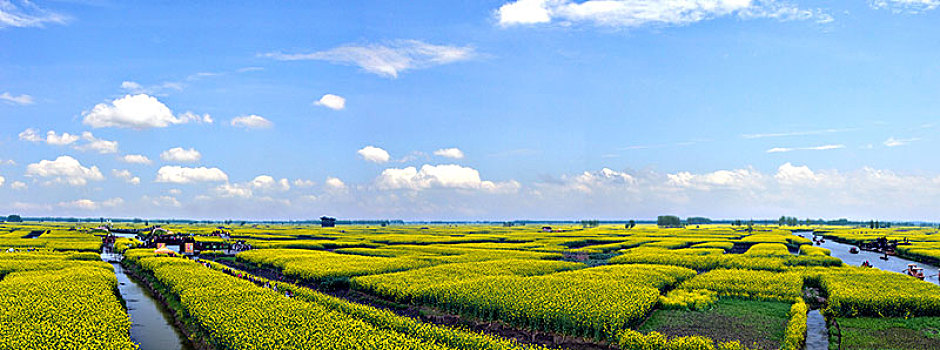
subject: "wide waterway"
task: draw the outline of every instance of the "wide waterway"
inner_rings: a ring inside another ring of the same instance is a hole
[[[825,248],[831,250],[831,256],[841,259],[846,265],[860,266],[866,260],[876,268],[891,272],[904,273],[910,263],[916,264],[923,269],[926,276],[925,280],[935,284],[940,284],[938,277],[939,268],[935,266],[906,259],[895,256],[889,256],[887,260],[882,260],[883,254],[866,251],[860,251],[856,255],[849,252],[853,245],[836,242],[830,239],[825,239],[825,242],[816,246]],[[803,237],[812,238],[812,233],[808,232],[796,232],[795,234],[805,236]]]

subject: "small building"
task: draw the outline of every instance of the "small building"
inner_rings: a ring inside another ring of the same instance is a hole
[[[543,226],[541,230],[543,231],[541,232],[553,232],[552,227],[548,226]]]
[[[336,218],[331,217],[327,216],[323,216],[319,219],[321,219],[321,227],[335,227],[336,219]]]

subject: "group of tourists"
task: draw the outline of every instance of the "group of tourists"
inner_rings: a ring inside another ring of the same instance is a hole
[[[223,266],[222,266],[220,270],[228,275],[251,282],[261,287],[270,289],[276,292],[280,291],[276,282],[272,283],[269,281],[256,278],[252,275]],[[212,264],[207,261],[201,261],[198,257],[194,257],[193,260],[208,268],[212,269]],[[289,289],[284,289],[284,297],[293,298],[294,296],[293,292]]]

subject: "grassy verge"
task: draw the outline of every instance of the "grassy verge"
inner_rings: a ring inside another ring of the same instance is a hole
[[[841,349],[940,349],[940,317],[888,318],[879,318],[862,317],[858,318],[838,318],[841,331]]]
[[[791,304],[782,302],[743,300],[723,298],[716,303],[714,308],[703,311],[669,310],[656,310],[638,330],[644,333],[655,331],[670,336],[686,336],[697,335],[707,337],[719,342],[736,341],[751,348],[766,349],[778,349],[783,339]]]

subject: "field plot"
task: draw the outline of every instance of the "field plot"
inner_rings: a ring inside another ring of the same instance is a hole
[[[131,322],[115,292],[117,281],[110,265],[99,260],[96,254],[80,253],[57,253],[49,251],[0,253],[0,342],[0,349],[29,349],[33,348],[54,349],[90,348],[101,349],[136,349],[137,345],[132,342],[129,336]]]

